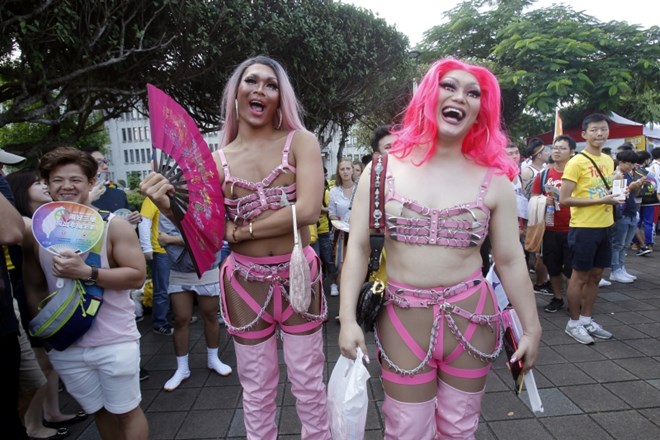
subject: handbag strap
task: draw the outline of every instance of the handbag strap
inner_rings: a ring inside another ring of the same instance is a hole
[[[370,179],[370,208],[369,212],[370,242],[371,251],[369,258],[369,272],[372,273],[378,271],[382,252],[384,244],[384,230],[385,220],[384,211],[385,197],[384,184],[387,166],[387,155],[383,155],[379,153],[374,153],[372,160],[372,165]]]
[[[370,212],[369,227],[379,233],[384,232],[384,225],[385,221],[384,216],[385,191],[383,189],[387,165],[387,155],[383,155],[379,153],[374,153],[372,163],[371,173],[370,177],[371,181],[370,190]]]
[[[600,169],[592,158],[582,152],[577,153],[580,154],[585,157],[593,164],[595,168],[602,180],[605,186],[608,191],[610,190],[610,187]]]

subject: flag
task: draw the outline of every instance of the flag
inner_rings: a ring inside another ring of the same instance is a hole
[[[560,113],[559,108],[557,108],[555,112],[555,118],[554,131],[553,142],[556,137],[557,137],[563,134],[563,124]]]

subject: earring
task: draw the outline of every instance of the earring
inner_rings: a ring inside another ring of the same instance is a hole
[[[418,124],[420,131],[424,131],[424,110],[422,109],[420,109],[418,117]]]
[[[489,144],[490,140],[490,135],[488,126],[485,126],[487,133],[487,139],[486,143]]]
[[[235,100],[235,111],[237,121],[239,117],[238,108],[238,102],[236,98]]]
[[[280,108],[278,108],[279,123],[278,124],[275,128],[279,130],[281,127],[282,126],[283,120],[282,112]]]

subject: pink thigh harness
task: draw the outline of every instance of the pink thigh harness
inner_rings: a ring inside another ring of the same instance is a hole
[[[290,255],[283,255],[267,257],[251,257],[232,252],[226,260],[220,271],[221,300],[220,305],[220,311],[229,333],[247,339],[258,339],[267,337],[273,334],[277,325],[287,333],[296,334],[304,333],[317,327],[327,319],[327,304],[321,289],[319,290],[320,300],[320,314],[305,313],[300,314],[307,322],[290,326],[284,323],[295,314],[288,302],[289,270]],[[254,319],[245,325],[238,327],[233,325],[228,312],[227,299],[228,292],[225,287],[225,283],[229,283],[234,291],[256,315]],[[264,303],[260,304],[252,296],[238,281],[238,277],[242,277],[246,281],[250,282],[269,283],[268,289]],[[312,287],[321,280],[320,261],[311,247],[307,246],[304,250],[305,257],[310,266],[312,282]],[[261,321],[267,323],[267,327],[257,330],[251,330]],[[272,301],[272,314],[267,310]]]
[[[376,343],[382,363],[388,365],[394,372],[382,367],[382,378],[391,382],[405,385],[424,384],[436,379],[439,369],[452,376],[469,379],[481,378],[487,375],[492,361],[498,357],[502,347],[502,327],[498,310],[495,314],[483,314],[489,296],[493,304],[498,304],[490,285],[482,276],[479,270],[462,282],[450,287],[419,288],[390,279],[385,294],[384,313],[406,345],[420,362],[415,368],[406,370],[399,367],[388,357],[380,341],[380,333],[377,328],[375,334]],[[395,307],[404,309],[411,308],[433,308],[433,319],[428,350],[424,350],[415,340],[397,315]],[[488,326],[494,332],[498,333],[493,353],[485,353],[476,348],[470,341],[478,326]],[[476,369],[463,369],[450,365],[465,352],[486,363],[484,367]],[[458,341],[456,348],[447,356],[443,356],[444,334],[443,320],[451,333]],[[474,295],[479,295],[474,312],[467,311],[455,304]],[[461,332],[453,316],[459,316],[469,321],[466,329]],[[428,366],[432,370],[422,372]]]

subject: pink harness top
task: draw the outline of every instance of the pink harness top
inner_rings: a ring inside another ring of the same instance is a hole
[[[295,131],[291,131],[288,135],[282,154],[282,162],[263,179],[258,182],[253,182],[231,175],[227,160],[222,149],[218,150],[224,173],[223,192],[227,185],[231,184],[231,195],[235,186],[254,192],[245,196],[234,199],[225,197],[225,206],[228,217],[236,224],[240,219],[244,224],[254,220],[264,212],[270,210],[277,210],[296,201],[296,183],[285,186],[278,186],[270,187],[277,177],[287,172],[295,173],[296,168],[289,163],[288,157],[291,144]]]
[[[251,257],[232,252],[227,258],[221,270],[221,288],[223,292],[220,303],[220,311],[230,334],[237,335],[247,339],[257,339],[269,336],[275,331],[276,323],[280,328],[288,333],[297,334],[311,330],[317,327],[327,319],[327,305],[325,295],[320,291],[321,301],[320,315],[305,313],[299,314],[310,322],[294,325],[283,324],[295,313],[289,304],[282,311],[282,298],[289,302],[288,294],[290,254],[267,257]],[[240,327],[233,326],[228,311],[227,301],[224,282],[222,280],[228,281],[233,289],[256,315],[252,321]],[[260,304],[250,295],[238,281],[239,276],[248,281],[261,282],[269,282],[270,284],[264,303]],[[321,276],[320,261],[311,246],[306,246],[303,251],[307,261],[311,264],[312,285],[317,284]],[[269,324],[264,330],[251,330],[261,319]],[[268,313],[267,308],[273,301],[273,314]]]
[[[496,300],[489,283],[483,279],[480,269],[464,281],[453,286],[433,288],[418,288],[390,279],[385,292],[385,310],[390,321],[407,346],[421,362],[414,369],[402,369],[387,356],[380,341],[379,332],[375,331],[375,340],[381,359],[394,370],[396,374],[382,368],[382,377],[391,382],[405,385],[422,384],[435,380],[438,369],[454,376],[471,379],[480,378],[487,374],[491,366],[490,362],[494,361],[501,353],[503,328],[500,321],[500,313],[491,314],[483,314],[488,295],[496,305]],[[401,308],[433,308],[434,316],[428,350],[424,351],[408,331],[395,312],[394,306]],[[490,327],[491,331],[497,331],[498,335],[495,350],[491,353],[485,353],[476,348],[470,341],[478,325]],[[476,358],[489,364],[477,369],[463,369],[449,365],[466,351]],[[443,319],[447,323],[448,328],[459,343],[452,353],[443,357],[444,326],[440,326]],[[479,295],[475,311],[469,312],[454,304],[475,294]],[[452,315],[460,316],[469,321],[465,331],[461,332]],[[431,371],[419,374],[427,365],[431,367]]]
[[[387,233],[392,240],[406,243],[424,245],[436,245],[454,248],[465,248],[478,246],[482,244],[486,237],[490,218],[490,211],[483,201],[495,170],[489,167],[480,188],[476,201],[458,205],[443,209],[435,209],[423,206],[420,202],[395,194],[394,189],[394,178],[388,170],[386,181],[385,203],[392,201],[399,202],[402,206],[401,211],[406,208],[420,215],[422,217],[414,217],[396,216],[386,213]],[[480,210],[486,215],[485,219],[479,220],[475,214],[474,210]],[[469,217],[464,216],[469,213]]]

